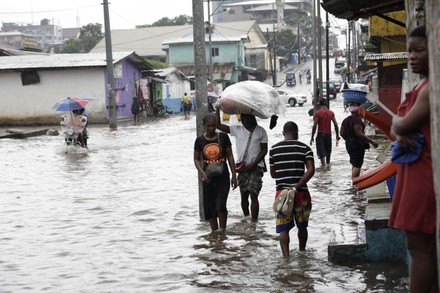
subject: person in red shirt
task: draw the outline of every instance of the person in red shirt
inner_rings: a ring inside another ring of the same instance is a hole
[[[312,145],[314,141],[314,136],[317,128],[318,132],[316,139],[316,143],[317,155],[321,162],[321,165],[324,166],[330,162],[332,147],[331,122],[333,122],[334,127],[336,135],[336,140],[339,141],[340,139],[339,134],[339,130],[337,122],[335,117],[334,112],[327,108],[327,99],[322,98],[319,103],[320,109],[315,112],[313,116],[314,118],[314,125],[313,123],[310,145]]]
[[[437,265],[436,235],[437,231],[436,224],[436,197],[434,187],[434,176],[433,171],[431,131],[429,85],[429,59],[428,42],[425,26],[414,28],[408,39],[408,64],[413,73],[420,74],[421,80],[410,92],[406,93],[406,98],[397,109],[397,115],[392,119],[391,134],[401,146],[413,146],[413,139],[417,133],[423,133],[424,141],[419,157],[414,161],[397,164],[397,174],[391,210],[389,220],[389,226],[405,231],[407,247],[411,256],[410,281],[410,292],[439,292]],[[434,82],[438,78],[434,77]]]

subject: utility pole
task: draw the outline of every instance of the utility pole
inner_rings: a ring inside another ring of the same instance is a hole
[[[318,80],[319,96],[318,101],[323,97],[322,90],[323,86],[323,82],[322,61],[322,39],[321,22],[322,24],[321,17],[321,12],[320,0],[316,0],[317,2],[317,11],[318,31],[318,35],[317,37],[319,54],[318,52],[318,64],[319,76]]]
[[[349,21],[348,28],[348,40],[347,57],[347,65],[346,82],[349,83],[350,83],[350,76],[351,58],[351,31],[352,21]]]
[[[272,2],[272,8],[273,8],[272,12],[273,22],[273,86],[276,86],[277,82],[277,73],[276,56],[276,38],[275,23],[276,19],[274,15],[275,10],[274,5]]]
[[[353,71],[353,77],[355,73],[356,72],[358,56],[357,51],[358,53],[358,43],[356,26],[356,22],[354,20],[353,23],[353,62],[352,60],[353,66],[352,65]]]
[[[209,40],[209,75],[211,87],[211,91],[214,91],[213,69],[212,52],[212,30],[211,17],[210,4],[210,0],[207,1],[208,9],[208,20]]]
[[[298,64],[301,64],[301,44],[300,27],[300,21],[298,21],[297,35],[298,39]]]
[[[196,124],[197,136],[202,135],[204,131],[203,118],[208,112],[207,101],[207,85],[206,62],[205,30],[204,21],[204,12],[203,1],[196,0],[192,0],[193,12],[194,58],[195,72],[196,104],[197,108],[196,117]],[[203,187],[201,177],[198,175],[199,197],[199,211],[200,219],[204,220]]]
[[[328,12],[326,12],[326,81],[327,79],[326,86],[326,94],[327,104],[327,108],[330,109],[330,101],[329,96],[330,98],[330,92],[329,94],[330,89],[329,78],[330,80],[329,71],[329,29],[330,25],[328,17]]]
[[[109,126],[112,130],[117,128],[117,115],[115,98],[114,79],[113,65],[112,48],[111,35],[109,15],[108,4],[108,0],[103,0],[104,14],[105,33],[106,55],[106,63],[107,85],[108,100],[109,122]]]
[[[316,40],[317,36],[316,29],[316,18],[316,2],[317,1],[313,0],[313,6],[312,4],[313,10],[313,81],[312,79],[313,85],[313,90],[314,108],[315,112],[318,108],[317,88],[316,84],[317,70],[317,54],[316,45],[317,47]]]

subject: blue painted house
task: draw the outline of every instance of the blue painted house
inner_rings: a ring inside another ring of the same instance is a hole
[[[207,68],[208,78],[210,62],[212,59],[213,83],[219,85],[220,91],[229,84],[244,80],[250,79],[250,75],[258,80],[264,80],[270,67],[270,57],[265,36],[258,25],[255,21],[240,21],[227,23],[213,24],[210,31],[208,28],[205,37]],[[194,76],[194,56],[193,31],[183,31],[181,37],[170,38],[163,41],[163,48],[167,53],[167,59],[170,66],[176,67],[187,76]],[[209,41],[210,33],[211,35],[211,46]]]

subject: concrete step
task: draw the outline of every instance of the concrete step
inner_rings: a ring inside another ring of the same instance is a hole
[[[367,192],[367,205],[364,223],[360,224],[355,228],[349,225],[340,227],[329,242],[328,249],[328,260],[334,262],[359,261],[394,261],[398,260],[407,261],[407,251],[406,247],[405,236],[403,232],[392,228],[388,226],[389,215],[392,204],[388,193],[380,192],[381,186]]]
[[[338,228],[339,231],[334,231],[334,235],[330,240],[328,247],[328,261],[340,263],[349,260],[357,259],[357,256],[363,255],[363,254],[368,248],[366,241],[364,225],[362,222],[361,224],[353,226],[344,225]]]

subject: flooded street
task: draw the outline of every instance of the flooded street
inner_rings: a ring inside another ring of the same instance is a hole
[[[242,216],[238,189],[230,192],[228,201],[229,217],[225,236],[210,232],[209,224],[199,220],[197,173],[192,160],[196,130],[195,115],[186,121],[181,113],[165,119],[150,120],[139,126],[132,126],[130,122],[120,123],[117,131],[112,131],[106,126],[90,126],[89,152],[85,153],[65,154],[61,136],[43,136],[20,140],[0,139],[1,164],[0,173],[0,232],[1,253],[0,258],[0,292],[407,292],[407,279],[405,263],[363,263],[335,264],[327,261],[327,245],[332,238],[351,240],[350,229],[364,222],[365,197],[354,192],[351,187],[351,167],[343,141],[333,149],[331,165],[324,170],[318,169],[309,184],[313,205],[309,226],[309,238],[306,253],[299,253],[295,227],[291,232],[291,259],[283,261],[275,229],[275,217],[272,210],[275,182],[266,172],[260,199],[260,218],[257,224]],[[306,112],[312,107],[310,98],[304,107],[287,107],[287,115],[279,118],[277,127],[269,131],[269,120],[257,120],[268,132],[270,146],[282,139],[282,125],[290,119],[299,124],[299,140],[309,143],[313,121]],[[330,104],[339,124],[349,114],[343,110],[342,102],[339,98]],[[373,168],[380,164],[375,160],[378,150],[367,151],[364,168]]]

